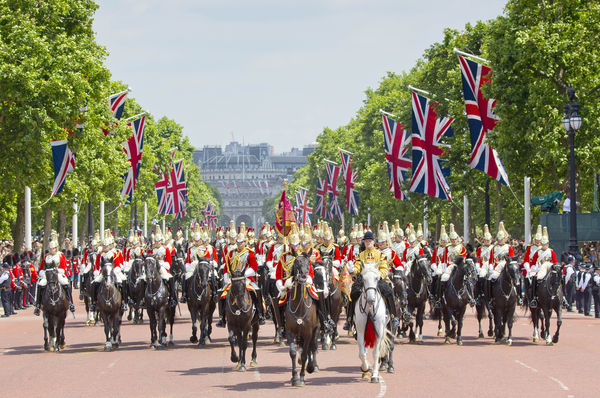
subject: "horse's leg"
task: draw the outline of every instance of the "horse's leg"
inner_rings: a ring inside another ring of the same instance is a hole
[[[424,301],[419,307],[417,313],[416,320],[419,333],[417,337],[417,342],[420,344],[424,343],[423,342],[423,330],[422,332],[423,326],[425,309],[426,301]]]
[[[120,312],[118,312],[114,314],[112,322],[113,322],[113,332],[112,334],[113,344],[115,348],[118,348],[120,343],[119,339],[120,329]]]
[[[494,325],[496,326],[494,328],[495,342],[498,343],[500,342],[503,336],[502,329],[503,320],[502,313],[502,309],[500,308],[500,304],[497,300],[493,310]]]
[[[484,315],[484,310],[483,303],[480,302],[480,303],[476,305],[476,310],[478,325],[478,338],[484,338],[484,336],[481,325],[481,322]]]
[[[512,330],[514,319],[514,315],[516,308],[516,303],[511,305],[510,306],[507,312],[507,314],[506,321],[508,329],[508,336],[506,342],[508,346],[512,345]]]
[[[395,371],[394,367],[393,354],[395,343],[393,333],[390,337],[390,346],[389,351],[387,355],[387,372],[390,373],[394,373]]]
[[[105,344],[104,351],[108,352],[112,351],[112,344],[110,340],[110,332],[111,334],[109,316],[104,312],[102,312],[102,318],[105,334]]]
[[[380,353],[380,348],[384,337],[380,333],[377,340],[372,352],[373,358],[373,365],[372,374],[370,380],[373,383],[377,383],[380,381],[379,374],[379,370],[381,362]]]
[[[150,347],[155,347],[153,348],[158,349],[157,323],[156,313],[154,309],[149,309],[148,312],[149,323],[151,334],[151,342]]]
[[[300,377],[297,386],[304,386],[305,384],[305,379],[304,381],[305,375],[306,367],[309,351],[310,353],[311,346],[311,342],[307,335],[305,337],[302,348],[301,357],[301,364]]]
[[[488,300],[484,300],[486,301],[485,305],[488,313],[488,325],[489,323],[488,329],[488,333],[487,331],[488,337],[493,337],[493,314],[489,304]]]
[[[456,339],[457,343],[459,346],[463,345],[462,335],[462,331],[464,315],[466,310],[466,303],[465,306],[464,306],[458,310],[457,317],[457,335]]]
[[[45,351],[49,351],[50,347],[49,345],[48,334],[48,319],[46,314],[44,311],[43,316],[43,321],[44,341],[44,349]]]
[[[359,359],[361,360],[361,364],[362,378],[365,379],[369,378],[371,370],[367,357],[367,350],[365,346],[364,339],[364,335],[365,325],[366,319],[359,319],[358,312],[355,316],[355,320],[357,331],[357,340],[359,351]]]
[[[552,343],[558,343],[559,339],[559,334],[560,328],[562,324],[562,299],[555,304],[555,309],[557,316],[557,328],[555,333],[552,339]]]
[[[169,317],[168,322],[169,320],[169,343],[168,341],[169,346],[173,346],[174,344],[174,340],[173,329],[175,314],[175,308],[171,307],[168,312]]]
[[[539,337],[538,324],[539,319],[538,312],[537,314],[538,309],[530,309],[531,313],[531,318],[533,326],[533,333],[532,340],[535,344],[539,341]]]
[[[546,345],[552,345],[552,342],[550,334],[550,327],[552,311],[551,303],[550,306],[546,308],[544,308],[545,321],[545,325],[546,335],[545,334]]]
[[[450,344],[450,336],[451,332],[450,323],[450,314],[448,309],[444,303],[442,310],[442,312],[445,328],[445,344]]]
[[[198,319],[198,313],[197,309],[191,303],[192,301],[190,297],[188,300],[188,307],[190,312],[192,327],[192,334],[190,338],[190,342],[194,344],[199,343],[199,341],[197,337],[197,330],[196,323]],[[199,348],[200,344],[198,344]]]
[[[64,331],[66,318],[66,311],[64,315],[59,317],[58,326],[58,333],[56,333],[60,336],[59,341],[59,346],[61,350],[65,348],[66,347]]]
[[[246,351],[248,344],[248,331],[245,327],[243,331],[242,329],[238,334],[239,340],[238,338],[239,353],[240,351],[239,360],[239,366],[237,370],[241,372],[245,372],[246,370],[245,361],[245,357]]]
[[[231,323],[227,321],[229,335],[228,333],[228,340],[230,344],[231,352],[230,358],[231,362],[236,363],[240,360],[235,350],[236,337],[231,329]]]
[[[254,322],[252,325],[252,350],[250,366],[254,368],[257,364],[257,355],[256,346],[258,337],[258,333],[259,327],[258,322]]]
[[[166,346],[166,316],[167,318],[166,310],[166,306],[167,305],[163,306],[159,309],[158,318],[158,337],[159,345],[164,346]]]
[[[317,361],[317,356],[318,346],[316,336],[316,330],[315,330],[311,339],[312,343],[310,349],[310,356],[311,354],[310,362],[307,366],[307,371],[310,373],[315,372],[319,372],[319,367]]]
[[[296,345],[294,337],[289,331],[286,334],[289,347],[289,353],[292,363],[292,377],[291,382],[292,386],[297,386],[299,381],[297,371],[296,359],[297,355]]]

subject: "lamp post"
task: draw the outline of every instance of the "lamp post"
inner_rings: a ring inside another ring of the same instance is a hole
[[[562,125],[569,137],[570,153],[570,190],[569,197],[570,201],[569,224],[570,228],[569,251],[574,254],[578,252],[578,247],[576,219],[577,210],[576,195],[575,155],[574,148],[575,143],[574,140],[576,132],[581,127],[582,121],[579,111],[579,105],[575,100],[575,90],[569,86],[567,93],[570,102],[564,105],[565,115],[562,121]]]

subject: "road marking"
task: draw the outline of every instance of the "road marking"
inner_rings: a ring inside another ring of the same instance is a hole
[[[381,398],[385,396],[387,389],[387,387],[383,377],[379,376],[381,377],[380,388],[379,395],[378,393],[377,398]]]
[[[527,368],[533,371],[534,372],[538,372],[538,370],[518,360],[515,360],[515,362],[526,368]]]
[[[114,361],[108,365],[108,368],[112,368],[116,363],[118,360],[118,359]]]
[[[558,384],[563,390],[568,391],[569,389],[563,382],[556,378],[549,376],[548,376],[549,378]]]
[[[254,378],[256,381],[260,381],[261,379],[260,373],[257,365],[254,369]]]

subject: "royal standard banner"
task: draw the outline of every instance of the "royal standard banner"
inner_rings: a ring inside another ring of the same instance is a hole
[[[293,209],[286,195],[286,190],[284,189],[281,196],[276,214],[276,221],[275,226],[277,230],[281,235],[286,236],[290,232],[291,228],[291,224],[296,222]]]

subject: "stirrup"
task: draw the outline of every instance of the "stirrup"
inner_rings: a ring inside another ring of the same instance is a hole
[[[350,323],[347,321],[346,321],[343,326],[343,330],[347,330],[345,331],[349,330],[350,326]]]
[[[437,309],[441,308],[442,307],[441,302],[441,300],[436,300],[436,302],[434,304],[434,308]]]
[[[530,303],[530,308],[535,308],[533,309],[537,308],[538,304],[536,299],[534,298],[530,301],[529,305]]]
[[[34,311],[33,312],[34,315],[39,316],[40,314],[40,309],[39,307],[35,307]]]
[[[258,323],[260,325],[265,325],[266,321],[265,323],[265,319],[264,316],[259,316]]]
[[[181,303],[186,303],[187,301],[186,297],[182,295],[182,296],[179,301]]]

